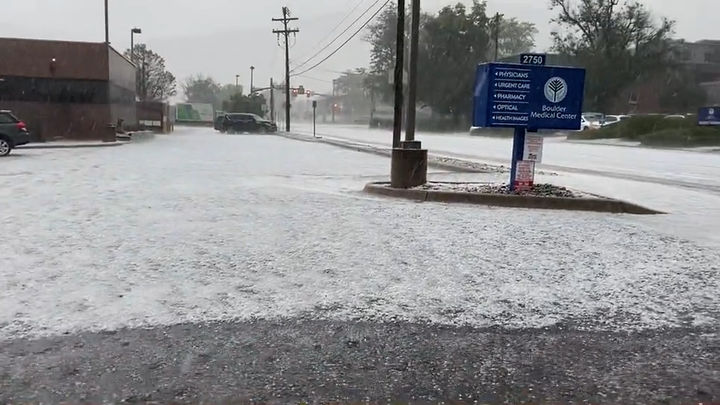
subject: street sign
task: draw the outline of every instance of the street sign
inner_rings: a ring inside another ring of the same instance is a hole
[[[720,107],[705,107],[699,109],[698,116],[698,125],[703,126],[720,126]]]
[[[496,63],[478,65],[473,97],[474,101],[473,126],[480,127],[507,127],[526,128],[530,130],[551,129],[580,130],[581,126],[582,105],[584,93],[585,69],[574,68]]]
[[[520,54],[520,63],[524,65],[534,65],[543,66],[546,64],[547,56],[546,54],[540,54],[529,53],[525,54]]]
[[[523,161],[531,161],[537,163],[542,163],[543,145],[544,138],[542,136],[533,134],[527,134],[525,138],[524,152]]]
[[[531,190],[534,182],[534,170],[535,162],[523,160],[517,162],[517,173],[514,182],[514,189],[518,191],[527,191]]]

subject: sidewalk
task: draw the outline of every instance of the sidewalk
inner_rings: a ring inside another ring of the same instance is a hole
[[[152,131],[137,131],[137,132],[122,134],[117,134],[115,142],[107,142],[95,140],[87,141],[80,141],[68,140],[32,143],[20,146],[16,149],[60,149],[83,148],[113,147],[123,145],[131,141],[143,141],[153,139],[156,134]]]
[[[15,149],[58,149],[81,148],[113,147],[123,145],[124,142],[117,141],[113,142],[91,141],[54,141],[52,142],[32,143],[30,144],[19,146]]]
[[[496,165],[459,158],[443,154],[438,154],[430,153],[428,156],[428,165],[435,168],[445,170],[468,173],[502,173],[509,172],[509,168],[501,165]],[[363,143],[345,139],[328,136],[326,135],[314,137],[301,132],[277,132],[276,135],[295,140],[307,142],[315,142],[327,144],[356,151],[391,157],[392,147],[382,145]]]

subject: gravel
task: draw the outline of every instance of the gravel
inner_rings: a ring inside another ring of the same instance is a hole
[[[523,191],[512,191],[507,184],[473,183],[445,182],[429,182],[422,186],[416,187],[416,189],[432,191],[446,191],[487,194],[522,195],[526,195],[542,197],[575,198],[585,198],[594,197],[593,195],[559,186],[548,184],[535,184],[531,190]]]

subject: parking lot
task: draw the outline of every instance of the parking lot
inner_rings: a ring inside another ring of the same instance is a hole
[[[516,354],[530,351],[554,370],[565,370],[550,379],[567,387],[582,383],[583,398],[596,397],[606,389],[617,402],[652,394],[647,383],[618,381],[647,366],[642,375],[684,398],[698,399],[718,388],[719,272],[717,251],[695,241],[659,231],[655,223],[620,215],[519,210],[396,201],[368,196],[360,191],[365,183],[386,178],[390,162],[384,157],[274,136],[218,135],[208,129],[180,129],[177,134],[114,148],[22,150],[0,161],[0,198],[8,203],[0,216],[5,254],[0,257],[0,341],[0,386],[0,400],[72,398],[83,389],[71,387],[75,379],[91,385],[95,369],[127,355],[136,362],[108,372],[107,386],[95,381],[88,401],[129,397],[150,390],[150,385],[132,385],[127,375],[153,372],[142,356],[162,358],[156,382],[187,391],[155,393],[154,399],[253,398],[273,374],[279,379],[277,395],[300,400],[310,394],[280,390],[281,381],[303,384],[331,398],[355,397],[339,383],[351,383],[373,400],[401,393],[406,386],[425,387],[415,392],[419,399],[456,398],[464,384],[450,376],[472,377],[461,358],[438,348],[451,345],[478,362],[504,342],[517,351],[506,357],[483,363],[489,377],[465,388],[469,393],[482,388],[500,399],[512,392],[527,392],[533,373]],[[212,369],[223,356],[242,357],[242,350],[282,360],[273,366],[249,368],[255,377],[233,382],[225,390],[203,378],[192,379],[173,358],[206,345]],[[359,373],[357,366],[377,363],[376,355],[403,358],[401,385],[387,384],[373,397],[371,388],[384,378],[376,373]],[[320,379],[289,379],[278,366],[299,361],[330,368],[309,368],[308,377],[333,375],[335,388],[323,390]],[[44,363],[69,364],[78,373],[51,373],[40,383],[34,383]],[[536,400],[567,400],[569,393],[544,387]],[[571,363],[599,367],[583,376],[566,373]],[[224,350],[209,343],[218,337],[238,336]],[[450,368],[428,372],[422,362],[436,366],[447,360]],[[498,384],[501,369],[518,384]],[[649,363],[660,360],[670,371],[663,375]],[[625,338],[628,343],[618,355],[610,347]],[[389,342],[375,353],[371,344],[381,337]],[[169,335],[177,348],[156,348]],[[674,351],[686,355],[669,363],[665,359]],[[425,345],[421,354],[406,349],[414,344]],[[543,342],[543,346],[527,346],[527,338]],[[73,346],[76,354],[66,358],[62,351]]]

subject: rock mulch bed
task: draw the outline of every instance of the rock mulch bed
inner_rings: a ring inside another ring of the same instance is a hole
[[[549,184],[536,184],[530,191],[510,191],[508,184],[479,183],[453,182],[429,182],[426,184],[413,189],[428,191],[443,191],[473,193],[486,194],[519,195],[545,197],[576,198],[598,198],[597,196],[579,191]]]

